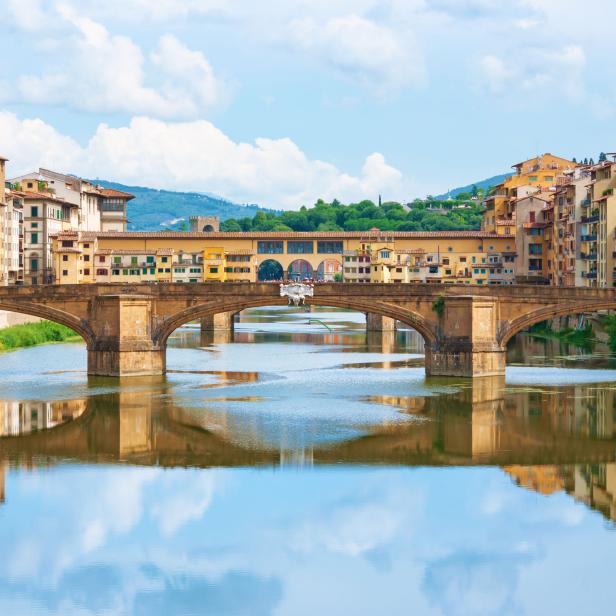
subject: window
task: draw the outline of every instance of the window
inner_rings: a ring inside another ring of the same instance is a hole
[[[68,261],[68,255],[63,255],[62,258],[63,261],[66,262]]]
[[[257,252],[260,254],[283,254],[283,241],[258,241],[257,246]]]
[[[128,275],[128,269],[124,269],[123,268],[122,273],[124,276]]]
[[[62,275],[64,276],[68,276],[68,270],[62,270]]]
[[[137,256],[131,256],[131,265],[136,265],[138,261],[138,260]]]
[[[116,256],[114,257],[113,258],[113,263],[116,264],[121,264],[121,257]]]
[[[64,240],[61,242],[61,246],[67,248],[71,248],[74,246],[74,242],[72,241]]]
[[[380,252],[380,257],[383,259],[389,259],[391,254],[389,250],[383,250],[381,251]]]
[[[534,175],[530,176],[528,178],[529,183],[530,182],[537,182],[538,178],[538,176]]]
[[[31,271],[34,272],[38,271],[38,259],[31,259]]]
[[[314,250],[314,243],[311,241],[287,241],[287,254],[312,254]]]
[[[453,251],[453,247],[449,246],[448,248],[448,252],[452,252]]]
[[[158,268],[158,273],[164,273],[164,269],[162,268]]]
[[[542,253],[542,244],[529,244],[529,254],[534,255],[541,255]]]
[[[83,247],[85,248],[83,249],[87,249],[91,246],[90,245],[89,243],[84,243]]]
[[[109,272],[105,269],[97,269],[96,271],[96,275],[99,276],[106,276],[108,273]]]
[[[209,270],[210,273],[218,273],[218,267],[210,267]]]
[[[233,271],[233,267],[225,267],[224,270],[227,273],[232,273]]]
[[[317,252],[320,254],[337,254],[343,252],[343,241],[318,241],[317,244]]]
[[[121,275],[120,274],[120,270],[118,269],[113,269],[112,271],[112,275],[115,276]]]
[[[90,256],[88,255],[84,255],[84,260],[85,262],[89,262],[90,260]]]
[[[157,268],[150,268],[150,275],[154,275],[156,273],[155,270]]]
[[[106,259],[106,257],[104,256],[99,256],[99,262],[101,263],[105,263]]]
[[[443,258],[443,265],[449,265],[450,261],[449,262],[449,258]]]
[[[165,273],[170,273],[171,271],[171,269],[169,268],[165,268]]]
[[[466,263],[467,259],[466,257],[460,257],[459,260],[462,263]]]
[[[84,275],[89,276],[90,274],[90,270],[91,269],[87,268],[85,269],[84,270]]]
[[[38,233],[31,233],[31,243],[34,244],[38,244]]]
[[[546,175],[545,177],[544,175],[544,181],[548,182],[552,182],[554,179],[554,177],[550,175]]]
[[[162,263],[167,263],[168,259],[168,257],[167,256],[163,256],[161,259]]]
[[[32,206],[31,209],[31,217],[38,217],[39,213],[39,209],[38,206]]]
[[[38,222],[32,222],[31,224],[31,228],[34,229],[38,229]]]
[[[147,256],[146,259],[146,263],[151,264],[155,263],[154,262],[154,256]]]

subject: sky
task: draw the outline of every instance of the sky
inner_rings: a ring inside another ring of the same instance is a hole
[[[616,71],[612,47],[616,2],[607,0],[252,0],[0,0],[0,155],[10,158],[7,175],[15,176],[42,166],[65,172],[150,187],[215,193],[234,201],[286,209],[312,204],[317,198],[351,200],[379,198],[407,201],[508,171],[513,164],[542,152],[580,158],[615,149]]]

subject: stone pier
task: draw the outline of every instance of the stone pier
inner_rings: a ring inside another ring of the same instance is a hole
[[[438,323],[436,340],[431,344],[426,344],[425,362],[427,376],[479,377],[505,375],[506,352],[499,346],[497,335],[498,313],[498,304],[495,298],[466,296],[450,297],[444,301]]]
[[[228,312],[221,313],[218,313],[211,316],[205,317],[200,320],[202,332],[215,331],[228,331],[232,332],[234,328],[234,313]]]
[[[92,323],[94,327],[95,338],[88,342],[88,374],[94,376],[120,376],[155,375],[164,374],[166,366],[165,348],[157,347],[153,341],[151,328],[152,320],[150,298],[138,296],[106,295],[96,298],[92,303],[91,310],[93,314]]]
[[[396,320],[379,314],[371,313],[366,313],[366,332],[391,332],[396,330]]]

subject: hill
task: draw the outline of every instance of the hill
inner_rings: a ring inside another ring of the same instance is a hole
[[[127,213],[129,221],[128,230],[133,231],[151,231],[165,229],[179,229],[188,222],[189,217],[193,215],[212,215],[219,216],[222,221],[232,218],[252,217],[259,211],[271,212],[254,204],[246,205],[240,205],[210,194],[194,192],[178,192],[166,190],[158,190],[145,187],[123,185],[118,183],[101,180],[92,181],[102,186],[128,192],[135,195],[135,199],[128,202]]]
[[[437,200],[447,199],[450,194],[453,198],[462,193],[470,193],[475,185],[479,189],[483,189],[484,191],[493,186],[499,184],[513,173],[508,173],[506,174],[498,175],[461,187],[455,188],[447,193],[433,197]]]

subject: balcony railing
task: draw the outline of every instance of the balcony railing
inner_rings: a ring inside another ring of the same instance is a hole
[[[581,206],[584,207],[589,207],[591,204],[591,200],[590,198],[586,198],[581,201]]]
[[[597,259],[597,253],[581,253],[580,255],[581,259],[591,261],[596,261]]]
[[[594,223],[599,221],[599,215],[598,213],[590,216],[582,216],[581,218],[581,222],[584,223]]]
[[[597,277],[597,272],[582,272],[582,277],[588,279],[596,279]]]
[[[580,239],[581,239],[582,242],[595,242],[597,239],[597,235],[595,234],[591,235],[582,235]]]

